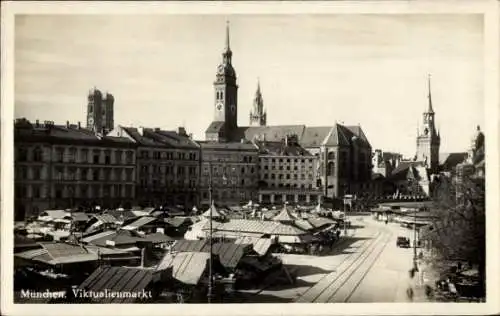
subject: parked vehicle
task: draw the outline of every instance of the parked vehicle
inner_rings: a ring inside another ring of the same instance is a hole
[[[405,248],[409,248],[410,246],[410,242],[409,238],[399,236],[401,237],[397,237],[397,243],[396,241],[397,247]]]

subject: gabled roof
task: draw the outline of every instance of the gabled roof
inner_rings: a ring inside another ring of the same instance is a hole
[[[145,216],[138,218],[132,222],[123,227],[122,228],[122,229],[127,230],[131,230],[138,229],[145,225],[149,224],[158,220],[158,218],[149,216]]]
[[[323,126],[321,127],[305,127],[304,131],[300,140],[301,145],[305,147],[318,147],[322,145],[325,140],[332,130],[332,126]]]
[[[463,162],[467,159],[468,155],[466,152],[458,152],[456,153],[440,153],[439,156],[439,164],[442,166],[443,170],[450,170],[454,168],[459,164]]]
[[[142,135],[141,134],[137,128],[131,127],[122,127],[123,130],[140,145],[145,146],[166,147],[164,144],[151,138],[146,137]]]
[[[101,222],[102,223],[114,223],[118,222],[117,218],[116,218],[112,215],[107,213],[103,213],[103,214],[94,215],[93,217],[97,220]]]
[[[175,217],[171,218],[165,218],[164,221],[169,225],[176,228],[181,226],[185,224],[188,225],[192,224],[193,223],[191,219],[188,217]]]
[[[361,127],[361,126],[357,125],[359,126],[345,126],[353,135],[357,136],[359,141],[362,146],[367,147],[371,147],[371,146],[368,140]]]
[[[236,244],[250,244],[253,246],[253,250],[257,253],[262,256],[266,254],[272,244],[272,243],[271,239],[267,238],[262,238],[246,236],[238,237],[235,241]]]
[[[301,146],[297,144],[290,144],[286,145],[283,141],[277,142],[267,142],[269,141],[264,142],[258,141],[256,143],[259,148],[260,154],[278,156],[312,156],[312,154]]]
[[[112,217],[107,217],[108,221],[111,220],[113,221],[111,222],[120,221],[124,221],[129,219],[139,217],[132,212],[133,211],[127,210],[122,210],[124,211],[118,210],[107,210],[106,212],[101,215],[107,214],[111,216]]]
[[[290,210],[288,209],[286,205],[284,205],[284,206],[280,213],[273,218],[273,221],[286,222],[292,222],[296,220],[297,220],[297,218],[291,214]]]
[[[37,261],[52,265],[70,263],[92,261],[96,261],[98,258],[96,254],[79,245],[74,245],[66,243],[59,242],[55,243],[39,243],[42,247],[42,248],[18,253],[14,256],[29,260]]]
[[[218,255],[222,264],[226,267],[230,267],[232,268],[236,267],[242,257],[252,248],[250,244],[237,243],[231,242],[217,242],[212,245],[212,253]],[[210,252],[210,244],[208,239],[201,240],[177,240],[172,249],[172,251],[179,252]]]
[[[73,221],[78,222],[85,222],[89,220],[90,219],[89,215],[83,212],[73,212],[72,211],[71,216],[73,220]]]
[[[62,219],[66,217],[71,217],[71,213],[67,211],[63,210],[46,210],[41,213],[39,217],[45,217],[45,216],[41,214],[47,214],[47,216],[52,218],[53,219]]]
[[[89,236],[83,237],[82,242],[86,243],[90,243],[99,246],[103,246],[103,247],[107,246],[107,240],[114,242],[115,246],[121,245],[125,245],[134,244],[138,241],[144,240],[142,236],[141,238],[138,234],[128,230],[118,230],[116,231],[112,230],[102,232]]]
[[[217,210],[215,206],[212,204],[209,209],[202,214],[202,216],[208,218],[212,217],[212,219],[224,218],[225,217],[224,214]]]
[[[288,135],[297,135],[300,139],[305,129],[305,125],[280,125],[278,126],[261,126],[243,127],[239,127],[239,133],[241,134],[241,138],[244,138],[251,141],[256,140],[264,140],[273,142],[274,141],[280,141]]]
[[[183,252],[181,253],[167,253],[160,262],[157,267],[157,271],[162,270],[172,269],[172,277],[182,283],[190,285],[197,285],[199,282],[208,265],[208,261],[210,257],[209,253],[201,252]]]
[[[223,129],[225,125],[225,122],[221,121],[213,121],[206,130],[205,133],[220,133]]]
[[[77,288],[100,293],[104,293],[106,291],[120,293],[141,293],[147,286],[153,282],[153,271],[144,269],[127,267],[122,267],[100,266]],[[92,301],[100,303],[131,303],[137,300],[137,298],[129,297],[123,295],[123,297],[113,297],[93,298]]]
[[[261,234],[280,235],[300,235],[307,234],[307,232],[294,226],[275,221],[268,221],[245,219],[230,219],[229,221],[220,223],[216,221],[212,223],[214,230],[222,234],[226,232],[241,234],[241,236],[247,236],[247,234],[256,234],[263,235]],[[209,230],[209,225],[208,221],[204,223],[202,230]]]

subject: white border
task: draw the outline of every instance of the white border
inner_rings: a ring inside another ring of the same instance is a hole
[[[338,314],[373,315],[449,314],[472,315],[496,314],[500,312],[499,293],[499,222],[499,148],[498,131],[500,120],[498,115],[499,61],[499,25],[498,4],[495,0],[453,1],[402,1],[278,2],[139,2],[37,2],[2,2],[1,22],[1,149],[1,236],[1,312],[7,315],[98,315],[105,314],[136,315],[140,314],[157,315],[217,315],[221,314],[238,315],[334,315]],[[13,49],[14,29],[14,14],[29,14],[252,14],[484,14],[485,64],[485,114],[487,118],[485,127],[487,158],[487,199],[487,303],[440,303],[426,304],[422,303],[318,304],[279,304],[169,305],[165,304],[143,305],[120,305],[118,309],[113,305],[77,305],[13,304],[12,277],[13,261],[12,254],[13,240],[12,236],[13,210],[13,157],[12,153],[14,89]]]

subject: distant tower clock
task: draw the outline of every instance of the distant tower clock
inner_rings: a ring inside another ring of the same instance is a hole
[[[216,104],[216,109],[219,111],[223,110],[222,109],[223,104],[219,102],[219,103]]]

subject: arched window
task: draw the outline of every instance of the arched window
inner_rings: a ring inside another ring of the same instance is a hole
[[[332,162],[330,161],[327,166],[327,175],[332,176],[336,175],[335,174],[335,167],[334,162]]]

